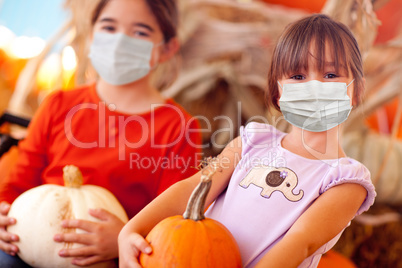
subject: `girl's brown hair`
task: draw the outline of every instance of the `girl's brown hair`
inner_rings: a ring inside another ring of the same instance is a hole
[[[279,97],[278,84],[278,80],[292,73],[296,73],[302,70],[308,70],[308,59],[310,54],[309,49],[311,44],[315,44],[315,57],[317,60],[317,69],[323,71],[325,64],[325,50],[326,46],[330,50],[335,67],[335,71],[338,72],[340,68],[346,70],[347,74],[351,71],[354,79],[354,95],[355,105],[359,104],[364,87],[363,70],[361,54],[356,40],[348,28],[343,24],[335,21],[323,14],[315,14],[299,20],[289,25],[281,35],[274,50],[270,68],[268,75],[268,87],[267,96],[268,106],[272,105],[279,111],[279,107],[277,101]]]
[[[145,0],[148,6],[154,15],[163,34],[165,43],[169,41],[169,40],[177,35],[178,19],[178,12],[176,2],[175,0]],[[101,0],[95,8],[91,20],[91,24],[94,25],[103,9],[111,0]]]

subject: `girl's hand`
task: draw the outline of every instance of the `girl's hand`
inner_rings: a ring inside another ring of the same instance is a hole
[[[6,229],[8,225],[12,225],[16,223],[16,220],[7,216],[10,209],[10,203],[4,201],[0,203],[0,249],[6,253],[10,255],[15,256],[19,250],[17,246],[12,244],[11,242],[14,242],[19,241],[19,237],[15,234],[8,233]]]
[[[123,228],[122,232],[120,233],[118,241],[119,247],[119,268],[142,268],[138,261],[138,258],[141,252],[147,254],[149,254],[153,251],[149,244],[144,238],[144,237],[137,233],[129,233],[127,234]]]
[[[57,242],[66,242],[82,244],[83,247],[63,249],[58,252],[61,257],[73,257],[72,264],[80,266],[87,266],[99,262],[111,260],[118,257],[118,248],[117,241],[118,235],[124,224],[117,216],[103,209],[90,209],[89,214],[101,220],[101,222],[95,222],[83,220],[64,220],[62,223],[62,227],[67,228],[77,228],[87,232],[85,233],[70,233],[56,234],[53,239]]]

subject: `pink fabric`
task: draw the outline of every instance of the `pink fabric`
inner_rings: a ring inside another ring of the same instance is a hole
[[[367,168],[357,161],[349,158],[345,158],[323,161],[303,158],[281,147],[281,141],[285,134],[266,124],[250,123],[245,128],[241,127],[242,149],[241,159],[233,174],[227,190],[215,202],[207,211],[206,216],[219,221],[225,225],[234,236],[240,248],[244,267],[253,267],[266,252],[281,239],[292,225],[309,206],[324,192],[334,186],[343,183],[358,183],[367,189],[367,197],[358,212],[359,214],[366,210],[373,204],[376,194]],[[321,248],[314,254],[303,262],[299,267],[316,267],[323,253],[329,250],[339,238],[340,234]],[[292,252],[288,252],[291,259]]]

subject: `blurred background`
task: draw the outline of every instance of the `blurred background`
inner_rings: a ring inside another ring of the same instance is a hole
[[[64,0],[42,0],[38,1],[20,0],[2,0],[0,3],[0,24],[13,32],[17,36],[39,37],[46,41],[55,33],[69,16],[68,11],[63,8]]]
[[[268,67],[274,43],[287,24],[308,14],[321,12],[327,14],[349,26],[358,41],[363,54],[366,83],[366,91],[362,105],[353,110],[344,128],[343,144],[348,155],[369,167],[378,194],[375,206],[368,212],[356,218],[342,236],[335,249],[351,259],[359,267],[402,267],[402,224],[401,220],[402,204],[402,78],[402,0],[219,0],[179,0],[181,23],[179,36],[181,43],[181,64],[178,79],[172,84],[168,81],[155,81],[165,96],[173,98],[194,115],[206,118],[212,130],[203,134],[203,142],[210,145],[204,151],[206,156],[218,154],[226,143],[237,135],[239,127],[252,120],[272,123],[285,132],[289,127],[286,122],[276,123],[278,113],[265,107],[264,96]],[[76,86],[93,81],[96,77],[87,58],[88,50],[89,17],[97,0],[0,0],[0,115],[4,111],[30,119],[45,96],[55,89],[68,90]],[[1,126],[0,131],[16,135],[23,139],[23,135],[12,127]],[[207,121],[200,121],[205,128]]]

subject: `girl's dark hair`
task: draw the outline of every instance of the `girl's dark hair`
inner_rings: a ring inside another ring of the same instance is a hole
[[[363,69],[360,51],[356,40],[350,30],[343,24],[335,21],[326,15],[320,14],[315,14],[299,20],[287,26],[278,41],[273,53],[270,69],[268,75],[268,89],[267,96],[268,106],[272,105],[279,111],[279,107],[277,101],[279,97],[278,85],[277,81],[292,73],[296,73],[302,70],[308,70],[308,60],[311,53],[309,51],[311,44],[315,45],[316,69],[323,71],[325,64],[325,57],[326,53],[325,49],[329,49],[334,63],[336,73],[341,68],[345,70],[347,74],[351,71],[354,79],[354,99],[356,105],[360,103],[362,93],[364,89]]]
[[[178,19],[178,12],[176,2],[175,0],[145,0],[147,4],[157,20],[159,26],[163,34],[165,43],[169,41],[169,40],[177,35]],[[94,25],[103,9],[111,0],[101,0],[95,8],[91,20],[91,24]]]

